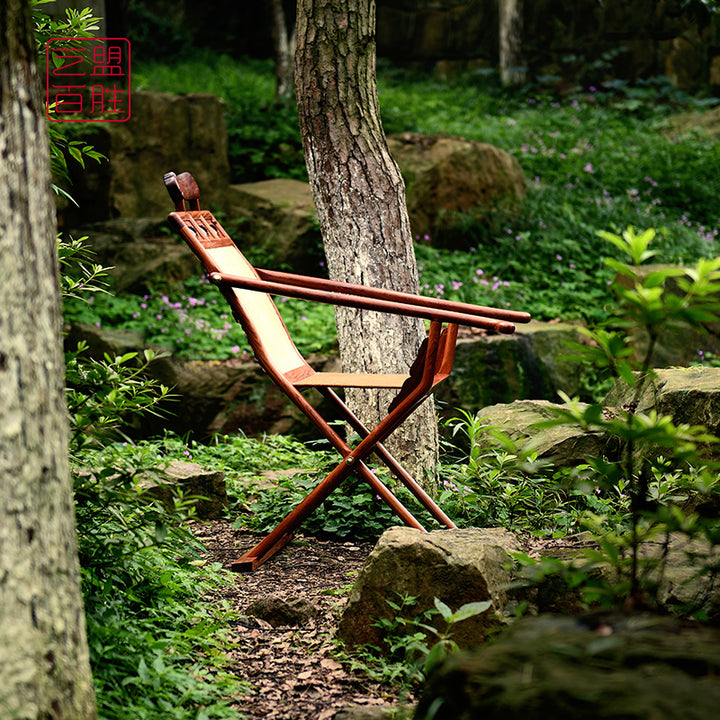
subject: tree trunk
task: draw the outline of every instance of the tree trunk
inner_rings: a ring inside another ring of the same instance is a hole
[[[301,131],[309,177],[322,231],[330,278],[411,292],[418,291],[418,276],[406,203],[404,183],[388,149],[380,119],[375,72],[375,0],[298,0],[297,24],[296,81]],[[404,372],[412,362],[426,331],[421,320],[348,309],[337,309],[336,316],[342,366],[349,372]],[[437,421],[432,401],[426,401],[409,421],[390,438],[389,448],[417,479],[432,489],[438,450]],[[347,391],[348,403],[369,427],[385,416],[392,393],[360,390]]]
[[[501,79],[502,83],[508,85],[523,84],[526,80],[527,74],[524,64],[522,47],[523,33],[523,0],[500,0],[499,7],[499,60]]]
[[[73,500],[67,450],[68,426],[64,398],[60,308],[53,200],[50,183],[48,141],[37,73],[29,2],[20,0],[0,0],[0,619],[0,714],[3,718],[85,720],[96,717],[80,587]]]
[[[275,78],[276,82],[275,93],[275,100],[290,100],[294,89],[294,66],[293,59],[295,51],[295,28],[288,32],[286,18],[282,0],[271,0],[273,20],[272,28],[275,62]]]

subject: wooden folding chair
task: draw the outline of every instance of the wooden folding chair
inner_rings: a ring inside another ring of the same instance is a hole
[[[528,313],[478,306],[324,279],[253,268],[211,212],[200,210],[198,186],[189,173],[176,174],[171,172],[163,177],[176,209],[167,217],[199,259],[206,273],[219,288],[245,332],[259,364],[342,456],[342,461],[285,518],[270,534],[230,566],[237,571],[254,570],[286,544],[303,521],[353,472],[366,481],[405,524],[421,530],[425,529],[364,463],[373,451],[437,521],[450,529],[454,524],[381,443],[406,420],[437,384],[448,376],[452,368],[458,325],[476,327],[499,333],[513,333],[517,322],[529,322]],[[422,343],[415,361],[407,374],[366,374],[317,372],[309,366],[295,347],[270,295],[276,295],[422,318],[430,321],[429,335]],[[332,388],[393,388],[399,391],[389,406],[387,416],[373,429],[366,428]],[[340,415],[362,438],[352,449],[300,392],[314,386],[337,407]]]

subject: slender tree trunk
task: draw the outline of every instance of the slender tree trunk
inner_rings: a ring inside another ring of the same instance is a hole
[[[502,83],[508,85],[521,84],[526,81],[527,74],[525,68],[522,48],[523,34],[523,0],[499,0],[499,59],[501,79]]]
[[[294,64],[295,42],[295,31],[294,27],[288,32],[287,23],[282,0],[271,0],[273,19],[272,27],[273,33],[275,64],[275,78],[276,82],[275,99],[288,100],[292,97],[294,89]]]
[[[310,181],[323,236],[330,278],[417,293],[418,277],[407,210],[404,183],[388,149],[380,118],[376,86],[375,55],[375,0],[298,0],[297,25],[296,78],[300,124]],[[337,309],[336,316],[343,369],[354,372],[401,372],[410,365],[425,334],[422,321],[349,309]],[[425,402],[406,426],[398,430],[389,441],[390,449],[417,479],[432,488],[438,448],[437,422],[432,401]],[[355,390],[346,393],[350,405],[370,427],[384,416],[393,393]]]
[[[21,0],[0,0],[0,714],[1,718],[88,720],[96,717],[79,578],[73,500],[67,450],[68,428],[63,385],[64,373],[53,201],[50,184],[48,141],[36,67],[29,2]]]

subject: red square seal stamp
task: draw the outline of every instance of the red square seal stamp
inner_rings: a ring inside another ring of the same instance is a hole
[[[53,38],[47,42],[47,115],[49,120],[55,122],[124,122],[129,119],[131,107],[131,49],[129,40],[124,38]]]

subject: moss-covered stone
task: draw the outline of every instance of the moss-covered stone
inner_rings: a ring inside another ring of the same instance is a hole
[[[316,210],[308,183],[290,179],[272,179],[258,182],[232,185],[227,190],[227,203],[228,213],[234,223],[241,225],[241,231],[236,236],[236,241],[241,242],[243,251],[251,248],[255,253],[260,252],[266,256],[266,262],[269,267],[287,266],[296,271],[317,274],[319,263],[324,257]]]
[[[675,424],[704,425],[713,435],[720,435],[720,368],[704,367],[697,366],[688,368],[669,368],[657,370],[654,379],[646,385],[640,397],[637,408],[637,412],[645,412],[654,409],[662,415],[670,416]],[[604,404],[610,407],[622,407],[634,400],[635,390],[619,380],[605,399]],[[719,442],[701,447],[703,455],[708,458],[713,459],[720,457]]]
[[[519,325],[515,334],[508,336],[483,336],[463,338],[457,343],[454,367],[450,376],[435,392],[442,406],[447,407],[450,414],[459,408],[474,414],[482,408],[499,403],[508,403],[518,399],[536,399],[555,400],[559,389],[572,396],[580,391],[582,363],[567,358],[569,342],[579,343],[585,341],[577,326],[564,323],[531,322],[527,325]]]
[[[562,425],[538,429],[538,424],[553,420],[558,416],[552,410],[561,406],[542,400],[522,400],[511,403],[494,405],[482,409],[478,414],[488,426],[498,429],[512,439],[522,444],[531,443],[539,458],[551,460],[556,467],[573,466],[585,461],[589,456],[600,456],[611,451],[606,437],[599,433],[585,432],[577,427]]]
[[[716,716],[720,700],[720,630],[684,625],[670,619],[651,616],[564,618],[545,616],[521,621],[490,646],[450,657],[427,683],[416,713],[416,720],[547,720],[610,720],[705,720]]]
[[[493,212],[517,212],[525,196],[526,180],[519,162],[507,152],[490,144],[454,137],[407,133],[387,138],[389,148],[401,171],[406,184],[408,208],[413,233],[425,242],[438,246],[452,246],[457,213],[471,213],[479,219],[488,218]]]

